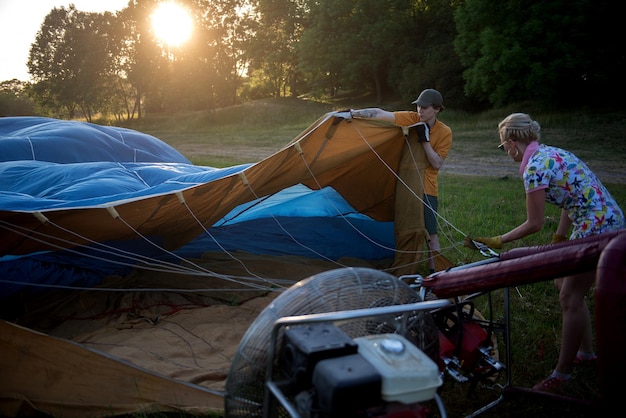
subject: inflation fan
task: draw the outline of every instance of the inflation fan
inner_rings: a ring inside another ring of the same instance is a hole
[[[280,295],[262,311],[243,337],[231,365],[226,385],[225,412],[226,417],[263,417],[266,374],[273,326],[276,320],[285,317],[409,304],[420,302],[419,295],[406,284],[390,274],[368,268],[342,268],[318,274],[298,283]],[[308,394],[313,394],[303,402],[311,408],[302,412],[303,416],[318,408],[315,391],[306,380],[313,378],[312,369],[318,364],[324,364],[328,368],[330,364],[318,360],[335,356],[349,357],[338,360],[340,364],[357,360],[352,355],[360,337],[394,333],[421,350],[429,361],[434,362],[438,355],[438,331],[429,313],[420,311],[396,315],[381,316],[344,321],[336,327],[324,324],[303,331],[295,327],[289,327],[278,336],[275,363],[276,374],[270,378],[280,381],[286,381],[295,388],[295,396],[300,395],[300,402]],[[302,332],[317,334],[317,347],[312,347],[310,342],[303,342],[304,348],[298,345]],[[352,392],[346,385],[363,383],[339,382],[337,392]],[[284,408],[278,406],[271,416],[290,416]],[[332,398],[334,394],[326,394],[326,398]],[[334,337],[324,340],[330,334]],[[361,405],[364,409],[370,405]],[[294,392],[291,388],[286,392]]]

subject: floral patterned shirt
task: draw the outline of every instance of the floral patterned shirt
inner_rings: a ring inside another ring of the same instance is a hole
[[[582,237],[620,229],[625,227],[625,221],[623,212],[608,191],[586,164],[570,152],[559,148],[545,145],[539,145],[535,142],[528,145],[521,168],[526,193],[542,189],[546,189],[546,201],[566,210],[573,223],[573,230],[570,239]]]

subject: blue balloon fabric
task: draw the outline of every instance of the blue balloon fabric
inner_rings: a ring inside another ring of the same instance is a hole
[[[139,201],[151,197],[174,193],[241,172],[252,164],[221,168],[196,166],[173,148],[157,138],[134,130],[40,117],[0,117],[0,211],[20,213],[53,210],[77,211],[82,208],[103,207],[113,202]],[[235,208],[200,236],[177,249],[176,254],[184,258],[198,257],[205,251],[243,251],[255,254],[280,255],[295,255],[334,260],[347,257],[375,260],[393,257],[393,223],[378,222],[356,211],[330,186],[316,191],[300,184],[270,195],[258,198]],[[134,265],[116,255],[103,258],[99,244],[111,245],[129,252],[151,257],[166,257],[154,247],[141,242],[121,240],[56,251],[39,252],[23,255],[0,254],[0,297],[8,297],[27,287],[29,291],[40,289],[29,285],[78,286],[95,286],[110,274],[128,274]],[[18,230],[20,225],[12,225],[2,220],[0,230]]]

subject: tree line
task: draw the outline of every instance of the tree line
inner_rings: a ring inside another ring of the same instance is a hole
[[[61,118],[114,116],[121,121],[141,118],[146,112],[213,109],[257,98],[306,95],[331,97],[345,91],[373,92],[379,104],[391,96],[409,103],[423,88],[435,88],[443,92],[448,106],[467,110],[487,108],[528,101],[547,106],[610,106],[622,100],[616,92],[625,91],[626,54],[621,42],[619,14],[610,0],[191,0],[177,0],[194,18],[193,38],[179,46],[167,46],[154,35],[149,18],[160,0],[131,0],[120,12],[88,13],[71,6],[51,9],[31,46],[27,66],[33,82],[10,80],[0,83],[0,114],[33,113]]]

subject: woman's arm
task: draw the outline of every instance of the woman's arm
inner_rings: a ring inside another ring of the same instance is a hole
[[[526,194],[526,205],[527,217],[526,221],[517,227],[501,236],[502,242],[508,242],[516,240],[540,231],[544,225],[545,205],[545,189],[540,189],[538,190],[534,190]]]
[[[572,220],[569,218],[568,213],[565,209],[562,209],[559,224],[556,231],[556,234],[563,237],[567,237],[569,233],[570,228],[572,224]]]

